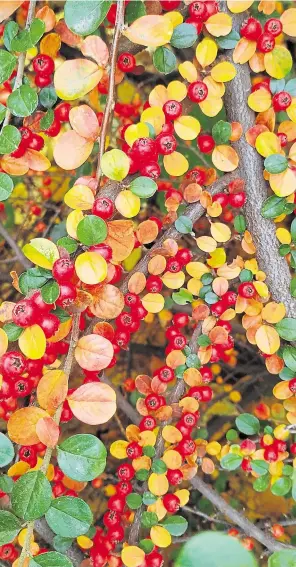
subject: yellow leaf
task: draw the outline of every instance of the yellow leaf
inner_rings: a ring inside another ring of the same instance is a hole
[[[97,284],[101,282],[106,278],[107,274],[107,264],[105,259],[99,254],[95,252],[84,252],[76,258],[75,265],[76,274],[80,280],[84,283],[88,284],[93,285]]]
[[[59,258],[59,254],[57,246],[51,241],[44,238],[35,238],[30,241],[30,244],[26,244],[23,248],[23,252],[26,257],[33,263],[43,268],[51,270],[54,263]]]
[[[275,133],[271,132],[263,132],[258,135],[255,142],[255,146],[259,154],[263,156],[263,157],[267,157],[273,154],[280,153],[281,149],[280,142],[278,137]]]
[[[66,222],[66,226],[67,232],[69,236],[75,239],[78,239],[77,234],[77,227],[79,223],[84,217],[84,216],[81,210],[80,209],[78,210],[73,210],[68,216]]]
[[[83,97],[97,85],[102,77],[103,73],[102,69],[95,63],[86,59],[79,58],[65,61],[59,66],[54,75],[54,83],[57,95],[63,100],[75,100]]]
[[[82,535],[77,537],[77,544],[84,550],[92,548],[94,544],[92,540],[88,537]]]
[[[167,425],[163,428],[162,432],[162,436],[164,440],[170,443],[176,443],[182,440],[182,435],[180,431],[175,427],[171,425]]]
[[[7,350],[8,344],[8,337],[4,330],[2,329],[0,329],[0,356],[3,356]]]
[[[153,526],[150,530],[150,537],[153,543],[157,546],[161,548],[165,548],[169,546],[171,544],[172,540],[171,535],[164,527],[160,526]]]
[[[255,281],[254,284],[254,286],[258,294],[263,298],[268,298],[269,296],[269,291],[267,286],[264,282],[260,281]]]
[[[293,194],[296,188],[296,177],[294,173],[291,169],[287,169],[287,170],[281,173],[277,174],[270,174],[269,181],[271,188],[276,195],[280,197],[285,197]]]
[[[155,473],[152,473],[149,478],[148,481],[148,487],[150,491],[153,494],[157,496],[161,496],[167,493],[167,492],[169,488],[169,483],[167,478],[165,474],[161,474],[159,475]]]
[[[263,319],[269,323],[273,324],[277,323],[282,320],[285,316],[286,312],[285,305],[282,303],[277,303],[273,301],[267,304],[263,307],[262,312],[261,314]]]
[[[55,143],[53,156],[57,165],[63,169],[70,170],[80,167],[88,158],[92,151],[94,142],[83,137],[73,130],[68,131],[64,132],[60,135]]]
[[[248,104],[250,108],[256,112],[263,112],[269,109],[271,105],[271,99],[272,101],[271,93],[266,90],[267,89],[261,88],[256,91],[250,94],[248,98]]]
[[[189,262],[186,266],[186,270],[188,274],[192,277],[196,279],[200,279],[204,274],[209,273],[209,268],[201,262]]]
[[[230,239],[231,235],[231,232],[230,227],[222,223],[212,223],[210,229],[212,235],[214,239],[218,242],[226,242]]]
[[[174,28],[181,24],[183,21],[183,17],[181,13],[176,11],[171,11],[169,12],[165,12],[167,13],[163,14],[163,17],[169,19],[171,22]]]
[[[121,553],[121,557],[122,561],[126,567],[138,567],[144,562],[145,556],[145,552],[140,548],[136,546],[131,546],[127,545],[129,546],[124,547]]]
[[[218,12],[208,18],[205,23],[205,27],[210,34],[216,37],[226,36],[231,32],[232,26],[232,21],[231,16],[227,14],[222,12]]]
[[[30,469],[30,465],[27,462],[23,461],[17,461],[19,462],[15,463],[8,469],[7,474],[10,477],[18,476],[22,476],[24,474]]]
[[[256,41],[251,41],[245,38],[241,38],[236,45],[234,50],[233,53],[233,59],[234,63],[244,64],[245,63],[250,60],[256,51],[256,47],[257,45]]]
[[[199,64],[204,68],[214,62],[217,56],[218,47],[214,40],[210,38],[205,38],[196,46],[196,58]]]
[[[217,243],[215,239],[211,237],[207,236],[202,236],[195,239],[198,247],[204,252],[208,252],[209,253],[213,252],[216,248],[217,247]]]
[[[292,240],[291,234],[288,229],[280,227],[276,231],[276,235],[281,244],[290,244]]]
[[[236,75],[236,69],[234,65],[232,63],[228,62],[221,62],[214,66],[211,70],[211,76],[215,81],[220,82],[226,82],[232,80]]]
[[[92,208],[94,201],[94,196],[92,191],[89,186],[83,185],[74,185],[72,189],[67,192],[64,198],[64,201],[67,206],[73,209],[88,210]]]
[[[191,61],[186,61],[184,62],[179,64],[178,69],[179,72],[182,77],[189,82],[193,82],[197,80],[198,76],[196,67],[195,67]]]
[[[281,14],[280,20],[283,26],[283,32],[289,36],[294,37],[296,37],[296,10],[295,8],[291,8],[286,10]]]
[[[200,108],[205,115],[209,117],[213,117],[217,115],[221,110],[223,106],[223,102],[221,98],[217,96],[210,96],[208,95],[206,99],[200,103],[199,104]]]
[[[182,270],[176,273],[175,273],[167,271],[162,277],[162,282],[163,280],[164,285],[170,289],[178,289],[183,286],[185,279],[185,275]]]
[[[115,206],[117,210],[122,216],[126,218],[130,218],[134,217],[138,214],[140,210],[141,204],[140,198],[129,190],[122,190],[118,195],[115,200]]]
[[[254,0],[227,0],[227,6],[229,10],[233,13],[238,14],[236,13],[241,13],[249,9],[254,2]]]
[[[180,102],[187,96],[187,89],[185,84],[178,80],[176,80],[170,82],[167,87],[167,92],[169,100],[172,99],[172,100],[176,100]]]
[[[114,442],[113,442],[110,447],[110,452],[112,456],[118,459],[125,459],[127,458],[127,454],[126,449],[128,445],[128,442],[123,440],[119,440]]]
[[[175,495],[179,498],[181,507],[186,505],[187,504],[189,500],[190,494],[189,490],[185,489],[180,489],[175,492]]]
[[[160,15],[148,15],[137,18],[123,33],[131,42],[149,47],[156,47],[164,45],[170,41],[173,31],[173,25],[170,19]]]
[[[154,107],[148,108],[146,109],[142,112],[140,121],[143,123],[147,122],[148,123],[152,125],[154,129],[156,134],[160,133],[162,129],[162,127],[165,123],[165,116],[163,111],[161,107],[156,106],[152,106]]]
[[[101,164],[102,173],[110,179],[118,181],[122,181],[127,175],[129,170],[130,164],[129,157],[122,151],[117,149],[113,149],[104,153],[102,157]]]
[[[132,146],[135,141],[139,138],[145,137],[149,137],[149,129],[147,125],[147,124],[140,122],[136,124],[131,124],[126,130],[124,134],[125,141],[127,142],[129,146]]]
[[[229,172],[234,171],[237,167],[239,162],[239,158],[237,153],[231,146],[225,145],[219,145],[214,148],[212,156],[212,161],[215,167],[220,170],[224,172]]]
[[[169,469],[176,470],[180,468],[182,464],[182,458],[179,452],[175,450],[171,449],[166,451],[163,456],[163,460]]]
[[[280,345],[280,340],[279,336],[277,332],[273,327],[266,325],[261,325],[256,332],[255,337],[256,343],[259,349],[265,354],[271,355],[275,353],[279,349]]]
[[[182,116],[173,122],[175,131],[178,136],[183,140],[191,140],[195,139],[198,135],[201,129],[200,122],[195,118],[191,116]]]
[[[239,275],[241,271],[240,267],[236,265],[231,265],[225,264],[220,266],[217,270],[217,274],[219,277],[223,277],[227,279],[228,280],[235,279]],[[212,264],[208,261],[208,264],[212,266],[213,268]],[[219,248],[221,249],[216,249],[219,250],[224,251],[224,249]],[[226,253],[225,255],[225,261],[226,259]]]
[[[163,161],[165,170],[169,175],[176,176],[180,176],[187,172],[189,165],[188,160],[179,152],[176,151],[169,155],[165,155]]]
[[[152,89],[149,95],[149,102],[150,106],[154,106],[162,108],[163,106],[168,100],[167,88],[163,85],[158,85],[153,89]]]
[[[148,312],[149,313],[158,313],[163,309],[164,305],[164,298],[161,294],[157,293],[147,293],[142,299],[142,303],[144,307]]]
[[[46,345],[46,338],[44,333],[41,327],[37,324],[26,328],[23,332],[18,341],[19,347],[22,353],[29,358],[34,360],[42,358],[45,353]]]
[[[264,58],[264,62],[267,73],[272,77],[276,79],[282,79],[291,71],[293,63],[292,57],[289,51],[286,47],[279,45],[274,48],[271,52],[265,53]]]

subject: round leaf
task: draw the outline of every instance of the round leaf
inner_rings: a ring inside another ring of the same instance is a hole
[[[22,85],[17,89],[10,94],[7,101],[7,105],[10,110],[14,116],[20,117],[24,117],[29,116],[34,112],[37,107],[38,103],[38,97],[35,91],[28,85]]]
[[[126,501],[126,502],[129,508],[133,510],[140,508],[140,507],[142,503],[142,498],[140,494],[135,493],[131,493],[127,496]]]
[[[13,460],[14,456],[14,448],[9,438],[5,435],[2,433],[0,433],[0,467],[4,467],[10,463]]]
[[[107,235],[107,225],[103,219],[95,215],[87,215],[80,221],[77,227],[77,236],[81,243],[89,246],[93,245],[98,244],[104,241]]]
[[[251,552],[245,549],[238,539],[218,532],[204,532],[195,536],[188,541],[182,549],[175,564],[176,567],[258,567],[257,561]]]
[[[264,160],[264,166],[265,168],[269,173],[276,174],[284,172],[287,169],[288,165],[288,161],[286,157],[280,154],[273,154],[269,156]]]
[[[43,553],[36,555],[30,560],[29,567],[73,567],[71,561],[64,555],[60,553],[53,551]]]
[[[63,496],[55,499],[45,515],[46,520],[49,526],[55,533],[64,537],[69,537],[73,538],[86,533],[89,529],[92,523],[93,518],[92,513],[88,505],[81,498]]]
[[[21,135],[19,131],[16,127],[11,125],[3,126],[0,137],[0,154],[9,154],[18,148],[21,140]]]
[[[166,47],[161,46],[157,48],[153,55],[153,63],[157,70],[162,73],[168,74],[175,70],[177,63],[176,56],[171,50]]]
[[[188,523],[186,519],[179,515],[175,515],[173,516],[169,516],[160,524],[173,536],[177,536],[175,537],[181,536],[184,534],[187,529],[188,525]]]
[[[173,32],[170,42],[173,47],[180,49],[191,47],[195,42],[197,38],[197,33],[196,28],[191,24],[183,23],[177,26],[176,26]]]
[[[17,61],[17,58],[12,54],[5,50],[1,49],[0,54],[0,83],[6,82],[8,78],[9,78],[13,71]]]
[[[103,383],[91,382],[92,383],[83,384],[68,397],[68,402],[71,409],[76,418],[87,424],[94,425],[105,423],[113,416],[116,410],[116,395],[114,390],[108,385]]]
[[[141,176],[132,181],[132,182],[130,186],[130,191],[134,194],[141,198],[148,198],[154,195],[157,190],[157,186],[156,182],[152,179],[148,177]]]
[[[238,468],[241,464],[243,460],[241,456],[233,453],[229,453],[225,455],[224,455],[221,460],[220,462],[223,469],[230,470],[234,470]]]
[[[41,295],[44,302],[48,304],[53,304],[58,298],[60,293],[60,289],[58,283],[54,280],[49,280],[41,289]]]
[[[268,562],[268,567],[293,567],[293,565],[296,565],[296,550],[292,550],[289,549],[285,550],[278,551],[274,553],[269,557]]]
[[[22,526],[18,518],[14,516],[11,512],[2,510],[0,512],[0,544],[1,546],[8,543],[12,542],[19,532],[21,530]]]
[[[27,521],[35,520],[43,516],[47,511],[51,505],[52,497],[51,485],[42,471],[33,471],[27,473],[19,478],[19,480],[14,485],[11,496],[11,502],[12,508],[16,515]]]
[[[13,190],[14,185],[12,180],[8,175],[4,173],[0,173],[0,201],[3,201],[8,199],[8,198],[11,194]]]
[[[118,181],[122,181],[127,175],[130,167],[130,162],[128,156],[122,151],[117,149],[113,149],[103,154],[101,162],[101,167],[103,174],[107,176],[110,179]]]
[[[99,2],[95,2],[92,0],[67,0],[64,10],[65,10],[65,21],[69,29],[74,33],[83,36],[91,34],[97,30],[99,26],[103,21],[111,5],[111,0],[102,0]]]
[[[61,469],[68,477],[82,482],[92,480],[101,474],[105,470],[107,452],[105,447],[99,439],[93,435],[87,434],[79,434],[66,439],[57,449],[57,455],[58,463]]]
[[[253,435],[258,433],[260,428],[260,423],[258,419],[254,416],[250,414],[246,413],[244,413],[237,417],[235,421],[237,429],[246,435]]]

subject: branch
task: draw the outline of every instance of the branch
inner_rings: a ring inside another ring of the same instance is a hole
[[[192,486],[196,489],[214,505],[221,512],[233,522],[233,523],[241,528],[245,534],[255,539],[267,548],[268,550],[273,552],[291,548],[296,549],[292,547],[285,545],[275,540],[252,523],[239,512],[230,506],[216,491],[203,481],[200,477],[196,476],[191,481]]]
[[[225,525],[228,527],[232,527],[230,523],[225,521],[225,520],[210,516],[198,510],[191,508],[187,506],[182,506],[182,510],[187,512],[193,515],[195,515],[204,519],[210,522]]]
[[[106,138],[110,122],[112,119],[113,110],[115,105],[115,77],[117,60],[119,40],[124,24],[124,9],[125,7],[124,0],[117,0],[117,7],[115,28],[112,45],[109,86],[108,96],[104,113],[99,142],[99,152],[96,176],[97,183],[99,188],[101,176],[101,162],[105,149]]]
[[[273,297],[277,302],[283,302],[286,308],[287,316],[296,318],[296,300],[291,297],[290,290],[291,277],[289,267],[285,259],[279,255],[274,221],[263,218],[261,214],[262,205],[269,195],[269,187],[263,176],[263,161],[261,157],[253,147],[246,142],[245,135],[246,131],[255,124],[255,113],[248,107],[247,99],[251,89],[251,81],[249,63],[241,65],[235,64],[237,75],[230,83],[225,83],[226,91],[224,100],[227,117],[230,122],[239,119],[242,125],[244,134],[233,146],[237,151],[240,159],[237,174],[245,180],[247,199],[244,209],[248,228],[252,236],[260,269],[266,273],[266,282]],[[246,14],[232,14],[233,29],[239,31]],[[221,3],[225,9],[225,2]]]
[[[7,243],[14,252],[16,257],[21,264],[26,269],[30,268],[32,264],[31,263],[24,255],[23,253],[15,241],[5,228],[1,222],[0,224],[0,233],[3,237]]]
[[[53,546],[53,542],[55,534],[51,530],[46,521],[44,517],[34,522],[36,523],[34,527],[37,534],[41,537],[43,541],[47,543],[48,545]],[[69,557],[75,567],[80,567],[81,562],[84,558],[84,556],[80,549],[72,544],[65,554]]]

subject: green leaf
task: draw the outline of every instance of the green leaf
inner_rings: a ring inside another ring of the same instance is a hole
[[[174,28],[174,30],[170,42],[172,46],[179,49],[191,47],[195,43],[197,39],[197,32],[195,27],[191,24],[182,23]]]
[[[70,319],[71,318],[68,312],[60,307],[59,306],[55,306],[57,307],[50,312],[55,315],[61,321],[59,322],[64,322]]]
[[[45,24],[41,19],[35,18],[32,23],[29,29],[20,30],[18,34],[11,40],[11,50],[19,52],[24,52],[31,48],[35,46],[35,45],[39,40],[42,36],[45,30]]]
[[[167,470],[167,467],[165,463],[162,459],[155,459],[152,464],[151,468],[152,472],[153,472],[158,475],[165,474]]]
[[[296,297],[296,278],[294,278],[296,277],[292,278],[290,285],[290,292],[292,296],[292,297]]]
[[[284,90],[289,93],[292,97],[296,97],[296,80],[295,78],[290,80],[286,83]]]
[[[14,482],[12,478],[6,475],[1,475],[0,478],[0,490],[6,494],[10,494],[12,491],[14,484]]]
[[[289,245],[287,244],[282,244],[279,248],[279,252],[280,256],[284,257],[285,256],[290,253],[291,249]]]
[[[252,435],[258,433],[260,428],[260,423],[257,417],[254,416],[248,413],[244,413],[237,417],[235,421],[237,429],[246,435]]]
[[[212,305],[219,301],[219,298],[214,292],[210,291],[205,294],[204,298],[207,304]]]
[[[188,524],[187,520],[183,517],[179,515],[175,515],[173,516],[169,516],[163,521],[159,524],[166,528],[169,533],[175,537],[182,536],[185,532],[187,530]]]
[[[54,113],[52,109],[49,109],[40,121],[40,126],[42,130],[46,130],[52,125],[54,118]]]
[[[153,55],[153,63],[156,69],[160,72],[164,74],[168,74],[176,69],[177,61],[175,54],[171,50],[163,46],[159,46],[155,51]]]
[[[140,176],[131,182],[130,187],[131,192],[141,198],[148,198],[154,195],[157,190],[157,186],[156,182],[152,179],[148,177],[142,176]]]
[[[77,236],[81,243],[89,246],[101,243],[106,239],[108,231],[106,222],[101,218],[95,215],[87,215],[80,221],[77,227]]]
[[[33,289],[38,289],[42,287],[49,279],[52,279],[52,275],[51,271],[44,269],[40,267],[30,268],[25,272],[21,273],[19,280],[19,284],[21,291],[26,296],[28,292]]]
[[[191,292],[189,292],[186,288],[182,288],[177,292],[172,293],[172,298],[175,303],[179,305],[186,305],[187,303],[191,303],[193,300],[193,296]]]
[[[234,220],[234,226],[237,232],[242,233],[244,233],[246,229],[246,221],[244,215],[237,215]]]
[[[288,550],[283,550],[275,552],[269,557],[268,562],[268,567],[295,567],[296,563],[296,550],[291,550],[286,549]]]
[[[20,143],[21,139],[21,135],[19,131],[16,127],[11,125],[3,126],[0,137],[0,154],[9,154],[16,150]]]
[[[50,552],[43,553],[36,555],[32,558],[29,563],[29,567],[73,567],[73,565],[69,558],[62,554],[55,551],[48,551]]]
[[[0,467],[4,467],[10,463],[13,459],[15,455],[14,454],[14,448],[12,443],[8,437],[2,433],[0,433]]]
[[[134,493],[130,493],[126,498],[126,502],[129,508],[133,510],[135,510],[141,507],[142,503],[142,498],[140,494]]]
[[[64,7],[65,21],[69,29],[73,32],[79,35],[84,36],[91,34],[96,31],[105,18],[111,4],[111,0],[67,0]]]
[[[47,282],[41,289],[41,296],[45,303],[50,304],[54,303],[58,298],[60,293],[60,289],[58,283],[54,280],[52,279]]]
[[[251,271],[247,269],[243,269],[240,274],[239,277],[239,278],[241,282],[252,281],[253,279],[253,275]]]
[[[144,455],[149,457],[152,458],[154,457],[156,452],[154,447],[151,445],[147,445],[143,447],[143,453]]]
[[[57,241],[57,245],[66,249],[69,253],[70,254],[74,253],[77,250],[78,246],[77,242],[73,239],[70,237],[66,236],[61,238]]]
[[[199,336],[197,340],[197,344],[202,347],[205,347],[210,345],[211,343],[211,341],[207,335],[203,334]]]
[[[288,165],[288,161],[286,157],[284,155],[278,154],[273,154],[265,158],[264,162],[264,166],[267,171],[272,174],[277,174],[283,172],[287,169]]]
[[[84,534],[88,531],[93,520],[93,515],[88,505],[81,498],[62,496],[53,500],[51,506],[48,510],[45,515],[46,520],[49,526],[55,533],[64,537],[70,537],[74,538],[80,535]]]
[[[191,353],[193,354],[188,355],[186,359],[186,364],[188,368],[200,368],[201,364],[197,354]]]
[[[296,372],[296,348],[292,346],[285,346],[283,350],[283,358],[285,363],[288,368],[294,372]]]
[[[285,198],[274,196],[272,196],[267,198],[267,199],[264,203],[261,210],[261,213],[264,218],[270,219],[275,218],[282,214],[285,210],[286,201]]]
[[[232,30],[229,34],[223,37],[216,38],[215,42],[216,41],[220,48],[225,49],[234,49],[236,45],[240,39],[240,36],[238,32],[234,30]]]
[[[251,460],[251,467],[254,472],[261,476],[267,474],[269,470],[269,463],[265,461],[261,460],[253,459],[255,460]]]
[[[257,561],[252,553],[245,549],[238,539],[219,532],[207,531],[194,536],[184,545],[179,554],[175,563],[175,567],[258,567]]]
[[[15,67],[17,61],[17,57],[6,51],[2,49],[0,51],[0,83],[2,83],[6,81],[11,75]]]
[[[226,144],[229,140],[231,136],[232,131],[231,124],[228,122],[221,120],[220,120],[213,126],[212,131],[212,135],[217,145],[218,144]]]
[[[226,435],[226,439],[231,442],[232,442],[238,439],[238,433],[235,429],[231,429],[227,431]]]
[[[156,502],[157,500],[157,496],[148,491],[147,491],[143,493],[143,503],[147,506],[148,506]],[[158,519],[157,517],[157,521],[158,523]]]
[[[192,232],[193,225],[191,219],[185,216],[181,215],[175,222],[175,227],[178,232],[182,234],[187,234]]]
[[[39,101],[42,106],[46,108],[51,108],[57,101],[57,95],[54,86],[51,85],[40,90],[39,95]]]
[[[4,43],[5,46],[8,51],[11,51],[11,43],[12,39],[16,36],[19,30],[19,27],[17,23],[13,21],[9,21],[6,25],[4,31],[3,39]]]
[[[283,79],[271,79],[270,82],[270,91],[274,94],[282,91],[285,90],[285,80]]]
[[[146,469],[139,469],[136,473],[136,479],[142,482],[144,482],[148,479],[149,475],[149,471]]]
[[[287,494],[291,489],[292,485],[292,480],[288,477],[282,477],[278,479],[271,485],[271,493],[277,496],[283,496]]]
[[[283,318],[280,322],[276,323],[275,327],[278,333],[281,338],[291,342],[296,340],[296,319],[291,318],[287,317],[288,318]]]
[[[83,482],[92,480],[100,475],[105,470],[107,453],[105,446],[98,438],[90,434],[79,434],[68,438],[62,444],[57,447],[57,458],[59,466],[66,476],[72,479]]]
[[[280,376],[281,380],[291,380],[295,375],[296,374],[289,369],[290,368],[284,367],[282,371],[279,374],[279,378]],[[272,432],[273,434],[273,431]]]
[[[22,85],[17,89],[10,94],[7,100],[7,105],[10,110],[14,116],[20,117],[24,117],[29,116],[34,112],[37,107],[38,103],[38,97],[36,92],[28,85]]]
[[[6,106],[4,106],[1,102],[0,104],[0,123],[3,122],[4,119],[6,114]]]
[[[10,176],[5,173],[0,173],[0,201],[4,201],[8,199],[12,192],[14,187],[14,184]]]
[[[243,459],[241,456],[234,453],[229,453],[225,455],[221,459],[220,463],[223,469],[230,470],[234,470],[238,468],[241,464]]]
[[[139,547],[146,553],[144,554],[149,554],[154,549],[154,545],[151,539],[143,539],[139,541]]]
[[[67,538],[57,535],[55,535],[53,539],[53,546],[55,550],[61,553],[66,553],[67,551],[71,546],[73,542],[73,538]]]
[[[146,15],[146,8],[144,2],[141,0],[132,0],[126,5],[125,12],[125,20],[127,24],[130,24],[137,19],[142,16]]]
[[[296,218],[294,218],[291,224],[290,230],[293,242],[296,242]]]
[[[158,524],[158,518],[156,514],[157,513],[144,511],[141,517],[141,523],[143,527],[148,529]]]
[[[12,491],[11,500],[12,508],[16,515],[27,521],[35,520],[43,516],[51,506],[52,496],[51,486],[44,473],[39,470],[29,472],[20,477],[15,484]]]
[[[8,338],[9,342],[13,342],[17,340],[20,336],[22,333],[24,329],[15,324],[16,323],[10,322],[12,323],[8,323],[3,326],[3,330],[4,330]]]
[[[0,546],[4,545],[13,541],[20,531],[22,526],[18,518],[8,511],[0,510]]]

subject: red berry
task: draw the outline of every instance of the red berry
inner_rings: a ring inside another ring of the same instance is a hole
[[[52,137],[56,137],[59,133],[61,128],[61,124],[59,120],[55,117],[50,127],[43,131],[49,136]]]
[[[192,83],[191,83],[188,88],[188,93],[187,93],[190,100],[196,103],[199,103],[203,101],[207,98],[208,92],[208,88],[206,84],[202,81],[196,81]]]
[[[111,510],[113,510],[120,513],[123,512],[125,505],[125,498],[117,495],[113,495],[115,496],[110,497],[108,501],[108,508]]]
[[[140,170],[141,175],[144,176],[148,177],[155,180],[156,179],[160,176],[161,172],[161,168],[160,167],[156,161],[148,161],[150,162],[141,165]]]
[[[296,455],[296,443],[292,443],[294,444],[291,444],[290,448],[290,452],[294,455]]]
[[[173,316],[172,322],[176,327],[181,328],[182,328],[188,325],[189,321],[189,316],[185,313],[178,313]]]
[[[147,277],[146,286],[147,291],[151,292],[152,293],[158,293],[162,290],[163,284],[163,283],[160,277],[159,276],[155,276],[151,275]]]
[[[149,412],[150,411],[156,411],[160,406],[161,405],[160,400],[160,396],[159,396],[155,394],[149,394],[145,399],[145,404]]]
[[[114,213],[115,208],[114,205],[113,201],[107,197],[99,197],[94,201],[92,209],[92,213],[97,216],[101,218],[106,220],[111,218]]]
[[[238,287],[238,293],[241,297],[248,298],[253,298],[256,294],[256,290],[252,282],[242,282]]]
[[[70,283],[63,282],[60,286],[60,294],[56,302],[60,307],[65,308],[72,304],[75,301],[77,293],[74,285]]]
[[[242,192],[233,193],[229,194],[229,204],[234,208],[240,208],[245,204],[246,200],[246,193],[242,191]]]
[[[124,538],[124,530],[122,526],[118,525],[115,526],[111,527],[110,527],[107,532],[107,537],[111,542],[116,544],[123,540]]]
[[[128,463],[123,463],[125,464],[121,464],[117,469],[117,474],[119,479],[122,480],[129,481],[134,477],[135,473],[135,471],[132,466]]]
[[[167,511],[174,514],[175,513],[179,510],[180,506],[180,499],[174,494],[168,493],[163,496],[162,501],[164,506]]]
[[[29,298],[31,303],[33,304],[34,308],[38,310],[39,313],[40,311],[42,315],[45,313],[50,311],[54,306],[54,304],[51,304],[45,303],[41,295],[40,291],[34,291],[32,295]]]
[[[163,155],[168,155],[172,153],[176,150],[177,144],[176,138],[172,135],[168,134],[159,134],[156,138],[156,145],[158,153],[159,153]]]
[[[93,245],[89,247],[89,251],[93,251],[96,252],[102,256],[106,261],[110,261],[112,258],[112,249],[109,245],[104,243],[100,243],[100,244]]]
[[[282,132],[278,132],[277,135],[280,141],[281,147],[285,147],[287,145],[288,141],[287,135],[286,134]]]
[[[265,53],[267,53],[273,50],[275,45],[275,39],[273,35],[269,33],[265,32],[259,37],[259,38],[257,42],[257,48],[260,52]]]
[[[70,259],[66,258],[60,258],[54,262],[53,268],[52,270],[53,276],[56,280],[56,281],[60,283],[67,282],[72,278],[75,272],[74,264]]]
[[[34,79],[35,85],[40,88],[43,88],[51,84],[52,80],[50,75],[36,75]]]
[[[269,462],[273,462],[277,461],[278,457],[278,452],[276,448],[272,445],[269,445],[264,451],[264,459]]]
[[[197,423],[198,419],[198,416],[195,414],[189,412],[182,415],[181,421],[184,425],[186,427],[190,429],[193,429]]]
[[[130,72],[134,69],[136,65],[136,61],[134,56],[127,52],[125,52],[121,54],[120,53],[117,63],[118,68],[122,71],[125,72]]]
[[[215,146],[215,142],[212,136],[208,134],[200,134],[197,138],[197,143],[199,150],[203,153],[211,153],[213,150]]]
[[[156,142],[151,138],[143,137],[145,138],[139,138],[133,143],[132,148],[132,153],[135,158],[141,161],[147,161],[156,159],[157,155]]]
[[[182,482],[183,478],[183,474],[181,470],[177,469],[171,470],[173,469],[169,469],[166,474],[169,482],[171,485],[176,486],[180,484]]]
[[[220,207],[224,208],[228,205],[229,201],[229,195],[225,193],[217,193],[217,194],[213,196],[213,202],[217,202],[222,206]]]
[[[178,101],[172,100],[168,100],[163,106],[163,111],[165,115],[165,117],[169,120],[175,120],[181,116],[182,112],[182,104]]]
[[[44,332],[46,338],[49,338],[53,336],[57,331],[59,327],[60,323],[59,318],[54,315],[49,313],[45,315],[44,315],[40,321],[39,324],[42,329]]]
[[[181,264],[182,267],[186,265],[192,260],[193,256],[192,251],[187,248],[183,248],[179,250],[178,251],[175,257],[177,261]]]
[[[57,120],[61,122],[68,122],[69,120],[69,114],[71,109],[71,105],[70,104],[66,102],[62,102],[56,106],[54,110],[54,114]]]
[[[174,380],[175,376],[173,369],[168,366],[163,366],[156,371],[155,374],[159,379],[160,380],[165,383],[168,383]]]
[[[193,439],[184,437],[178,444],[176,448],[178,451],[183,457],[191,455],[195,452],[196,448],[196,445]]]
[[[126,448],[126,451],[128,458],[133,459],[140,457],[143,453],[143,449],[142,448],[138,443],[134,441],[135,442],[130,442]]]
[[[177,273],[180,271],[181,267],[181,266],[177,259],[175,258],[169,258],[167,261],[166,268],[169,272],[173,273]]]
[[[185,337],[182,335],[180,334],[176,336],[170,341],[170,343],[173,348],[174,349],[178,350],[182,350],[186,345],[187,342]]]
[[[245,38],[249,40],[257,41],[259,37],[262,33],[262,28],[260,22],[256,19],[252,17],[249,18],[243,22],[240,31],[240,35]]]
[[[32,61],[34,72],[41,76],[46,76],[51,75],[54,71],[54,62],[52,58],[45,54],[38,54]]]
[[[272,18],[268,20],[267,20],[264,25],[264,31],[267,32],[275,37],[276,37],[282,33],[283,26],[280,20],[276,18]]]
[[[22,446],[19,450],[19,456],[20,460],[29,463],[32,468],[36,466],[37,462],[37,454],[36,449],[32,446]]]
[[[294,378],[290,380],[288,384],[290,391],[294,393],[295,395],[296,391],[296,378]]]
[[[22,327],[27,327],[33,325],[39,321],[39,315],[36,311],[32,302],[26,299],[25,299],[18,302],[14,307],[12,313],[12,318],[14,323]]]
[[[152,431],[156,426],[156,421],[154,417],[150,416],[145,416],[141,421],[139,424],[139,427],[141,431],[149,430]]]
[[[33,133],[32,134],[32,138],[29,142],[28,144],[28,148],[38,151],[40,151],[44,146],[44,140],[40,135]]]
[[[196,20],[204,21],[207,19],[208,15],[206,4],[206,2],[197,0],[197,1],[192,2],[189,6],[189,13],[192,18]]]
[[[165,11],[170,11],[175,10],[179,7],[180,3],[180,0],[160,0],[160,3],[162,7]],[[152,566],[148,565],[148,567],[152,567]],[[153,567],[157,567],[158,566],[154,566]]]
[[[273,96],[272,102],[275,112],[285,111],[291,104],[292,102],[292,98],[290,94],[288,92],[284,91],[280,91]]]

